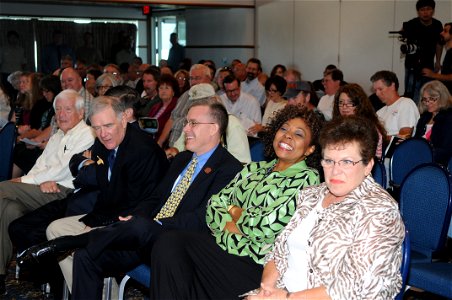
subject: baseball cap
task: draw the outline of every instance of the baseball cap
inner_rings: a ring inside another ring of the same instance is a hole
[[[311,92],[311,87],[309,83],[306,81],[296,81],[295,84],[295,86],[291,88],[288,88],[283,96],[286,99],[288,99],[296,97],[299,93],[301,91]]]

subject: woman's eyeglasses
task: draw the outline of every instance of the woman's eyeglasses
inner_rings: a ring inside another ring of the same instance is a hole
[[[343,169],[349,169],[356,165],[357,164],[363,161],[362,159],[358,161],[355,162],[351,160],[342,160],[336,161],[329,159],[322,159],[321,162],[322,167],[327,168],[331,168],[337,164],[337,166]]]
[[[350,108],[357,106],[352,102],[345,102],[339,101],[338,104],[339,107],[343,107]]]
[[[439,100],[439,97],[437,96],[435,97],[422,97],[421,100],[423,104],[427,104],[437,102],[435,101]]]

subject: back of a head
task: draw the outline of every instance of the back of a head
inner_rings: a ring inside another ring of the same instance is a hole
[[[124,103],[125,109],[130,108],[132,108],[135,112],[135,107],[138,102],[140,99],[138,92],[134,89],[128,86],[122,85],[118,86],[116,86],[111,88],[106,92],[104,96],[107,96],[114,97],[118,98]]]
[[[344,78],[343,72],[341,70],[337,69],[333,69],[326,72],[325,75],[326,76],[330,75],[331,77],[334,81],[338,81],[343,82]]]

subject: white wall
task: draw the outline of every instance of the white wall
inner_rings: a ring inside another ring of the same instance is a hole
[[[257,56],[263,61],[264,71],[269,72],[275,64],[280,63],[300,69],[305,79],[310,80],[320,79],[325,66],[331,63],[335,64],[344,71],[346,81],[360,83],[368,92],[370,87],[369,78],[375,71],[385,69],[394,71],[398,76],[401,83],[400,91],[404,89],[403,82],[404,72],[403,61],[400,57],[400,44],[394,36],[389,35],[387,31],[400,30],[403,22],[416,16],[415,0],[364,0],[360,1],[344,0],[307,1],[303,0],[268,0],[256,2],[257,30],[256,34],[257,42]],[[444,23],[452,21],[452,0],[437,0],[435,17]]]

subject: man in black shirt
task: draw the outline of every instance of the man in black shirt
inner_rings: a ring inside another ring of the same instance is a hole
[[[419,100],[419,90],[424,83],[430,80],[422,74],[422,69],[426,68],[439,71],[440,67],[440,62],[442,51],[442,46],[440,42],[440,34],[442,30],[442,26],[441,22],[433,18],[435,7],[435,0],[418,0],[416,6],[418,17],[414,18],[407,22],[403,22],[402,35],[407,41],[408,46],[405,52],[405,92],[404,96],[412,98],[417,103]]]

